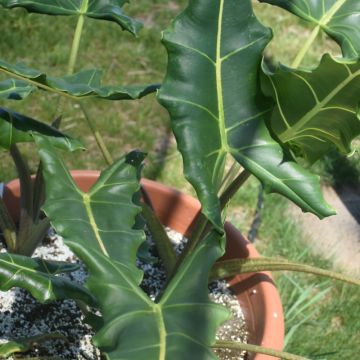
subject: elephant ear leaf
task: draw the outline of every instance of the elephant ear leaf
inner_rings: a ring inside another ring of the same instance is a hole
[[[290,146],[295,153],[305,158],[312,164],[322,156],[334,145],[344,154],[352,153],[351,144],[352,140],[360,134],[360,119],[358,114],[360,101],[360,61],[338,60],[334,59],[329,55],[325,55],[318,67],[314,71],[294,70],[281,65],[273,75],[267,70],[263,78],[263,87],[264,93],[273,98],[276,104],[271,120],[271,127],[274,132],[281,142]]]
[[[190,354],[199,359],[217,359],[209,348],[214,342],[216,329],[228,316],[227,311],[209,301],[207,287],[209,272],[216,259],[223,254],[223,242],[219,234],[211,234],[184,263],[168,286],[159,302],[153,302],[139,286],[143,275],[136,267],[136,253],[144,238],[144,232],[134,228],[140,208],[134,204],[139,188],[139,169],[143,155],[135,152],[123,157],[102,173],[96,184],[86,193],[81,192],[75,185],[72,179],[46,139],[39,138],[38,142],[44,170],[47,198],[44,210],[58,233],[63,237],[65,242],[86,265],[89,272],[88,288],[97,296],[102,316],[102,321],[93,340],[109,360],[126,359],[140,360],[147,359],[183,359],[185,354]],[[197,271],[200,266],[203,271]]]
[[[34,135],[42,135],[47,137],[52,144],[58,148],[70,151],[74,151],[80,149],[84,149],[82,145],[79,141],[64,134],[55,128],[28,117],[6,109],[0,108],[0,147],[8,149],[14,144],[24,142],[34,142]]]
[[[27,11],[35,13],[51,15],[71,15],[84,16],[95,19],[99,19],[114,22],[121,26],[125,30],[129,31],[130,33],[137,34],[142,27],[142,25],[139,21],[135,20],[124,14],[122,7],[128,0],[103,0],[99,1],[95,0],[56,0],[58,1],[50,0],[0,0],[0,5],[6,8],[14,8],[18,7],[25,8]]]
[[[12,94],[12,98],[23,98],[38,88],[74,99],[91,98],[99,98],[109,100],[131,100],[140,98],[154,92],[158,89],[159,85],[130,85],[126,86],[118,85],[112,85],[108,86],[102,85],[102,71],[96,69],[84,70],[71,75],[60,77],[53,77],[43,72],[26,66],[22,64],[12,64],[0,59],[0,71],[19,80],[8,80],[2,84],[3,94]],[[32,85],[24,89],[19,88],[20,85],[24,87],[24,81]],[[18,81],[15,89],[13,83]]]
[[[251,0],[220,0],[210,6],[207,0],[191,1],[188,7],[165,33],[163,41],[169,54],[169,59],[166,79],[159,92],[159,100],[169,111],[173,128],[179,148],[184,160],[185,175],[194,187],[202,204],[203,212],[220,231],[222,226],[218,196],[219,185],[223,177],[226,157],[230,155],[263,183],[268,191],[277,192],[286,196],[297,204],[305,211],[309,211],[321,217],[333,214],[333,210],[325,203],[320,190],[319,180],[292,161],[287,161],[281,147],[271,136],[265,122],[271,110],[271,106],[265,101],[260,88],[259,70],[263,50],[271,37],[270,31],[259,23],[253,14]]]
[[[94,296],[86,289],[74,283],[63,277],[56,275],[60,272],[74,270],[74,266],[70,265],[66,266],[52,263],[48,263],[40,259],[34,259],[24,256],[6,253],[0,253],[0,291],[6,291],[14,287],[20,287],[27,290],[38,300],[42,302],[47,302],[55,300],[67,299],[69,298],[83,301],[88,304],[94,306],[96,303]]]
[[[360,29],[359,25],[360,11],[360,2],[356,0],[271,0],[259,0],[260,2],[267,3],[278,6],[293,13],[303,19],[316,25],[316,31],[322,30],[338,42],[345,57],[356,58],[360,56]]]

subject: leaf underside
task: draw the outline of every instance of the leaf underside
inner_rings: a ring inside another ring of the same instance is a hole
[[[168,286],[159,302],[155,303],[147,296],[139,286],[142,279],[142,273],[136,266],[136,253],[144,238],[144,231],[134,229],[135,220],[141,209],[133,203],[134,196],[140,189],[138,172],[143,155],[134,152],[119,160],[101,174],[100,178],[87,194],[81,192],[74,184],[69,174],[46,140],[39,137],[40,154],[42,159],[47,187],[47,201],[44,209],[57,232],[63,237],[65,242],[86,265],[89,271],[87,286],[97,297],[102,314],[102,325],[94,338],[94,342],[104,353],[107,359],[132,359],[136,360],[151,359],[184,359],[184,353],[197,359],[217,359],[209,347],[214,343],[216,329],[228,316],[228,312],[223,308],[210,302],[207,287],[209,272],[215,261],[223,252],[223,241],[220,235],[212,232],[207,238],[184,263]]]
[[[8,99],[13,100],[22,100],[26,98],[28,96],[36,89],[34,86],[30,85],[25,81],[13,79],[7,79],[9,80],[0,81],[0,100],[4,100]]]
[[[20,7],[25,9],[29,12],[51,15],[60,15],[64,16],[69,15],[86,16],[90,18],[114,22],[121,26],[123,30],[126,30],[133,34],[137,34],[142,27],[142,25],[139,21],[135,20],[124,14],[122,8],[125,3],[129,1],[125,0],[71,0],[73,1],[65,0],[0,0],[0,5],[10,9]]]
[[[80,300],[90,305],[96,305],[95,298],[84,288],[74,283],[63,277],[57,276],[60,272],[68,272],[77,268],[73,265],[64,266],[63,264],[50,263],[39,259],[33,259],[29,257],[6,253],[0,254],[0,291],[6,291],[14,287],[20,287],[28,290],[38,301],[45,302],[70,298]]]
[[[352,140],[360,134],[359,106],[360,102],[360,62],[333,59],[330,55],[325,55],[317,68],[312,71],[294,70],[282,66],[273,74],[268,73],[263,79],[263,90],[267,95],[272,97],[276,104],[271,120],[271,128],[279,139],[292,147],[295,152],[313,163],[325,154],[335,145],[342,153],[347,154],[352,153],[351,144]]]
[[[33,119],[6,109],[0,108],[0,147],[7,149],[10,149],[12,145],[23,142],[34,142],[34,134],[46,136],[52,144],[58,148],[70,151],[76,151],[74,150],[85,149],[79,141],[64,134],[55,128]]]
[[[51,91],[71,97],[75,99],[90,98],[99,98],[109,100],[131,100],[140,98],[158,90],[159,85],[140,85],[118,86],[102,86],[101,82],[102,76],[102,71],[96,69],[90,70],[84,70],[69,76],[57,77],[50,76],[38,70],[30,68],[22,64],[11,64],[0,59],[0,70],[10,76],[19,78],[20,82],[11,79],[4,82],[0,83],[0,97],[1,91],[5,94],[11,94],[11,98],[16,99],[22,99],[27,96],[38,87],[44,90]],[[28,82],[29,86],[24,88],[24,82]]]
[[[178,147],[184,159],[185,175],[194,187],[202,204],[204,214],[209,218],[218,229],[222,229],[219,201],[217,194],[223,176],[226,157],[230,155],[263,183],[267,191],[280,193],[295,202],[305,211],[310,211],[320,217],[331,215],[333,211],[325,202],[320,191],[319,180],[294,162],[287,160],[282,148],[271,136],[265,124],[265,119],[270,115],[271,105],[266,103],[260,90],[259,71],[263,50],[271,37],[270,31],[259,23],[253,15],[251,1],[221,0],[210,5],[208,0],[190,1],[189,6],[165,33],[163,41],[168,51],[169,59],[166,79],[159,93],[159,100],[170,113],[173,130],[177,139]]]
[[[308,21],[319,27],[336,41],[341,46],[344,57],[357,58],[360,56],[360,2],[357,0],[272,0],[258,0],[261,2],[267,3],[281,7],[289,11],[303,19]]]

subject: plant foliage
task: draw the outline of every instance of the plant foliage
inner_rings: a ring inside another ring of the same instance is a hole
[[[185,175],[195,188],[203,207],[203,211],[220,230],[222,226],[218,196],[219,186],[223,178],[226,156],[230,155],[246,169],[260,180],[267,191],[280,193],[291,199],[305,211],[310,211],[321,217],[333,214],[333,210],[325,203],[321,193],[318,178],[312,175],[293,161],[287,159],[280,145],[272,137],[264,122],[272,107],[264,99],[259,86],[258,71],[264,48],[271,38],[270,31],[262,26],[252,14],[251,1],[221,0],[209,7],[207,0],[191,1],[189,6],[175,21],[173,25],[164,35],[164,43],[169,53],[169,64],[166,78],[159,94],[159,100],[168,110],[171,116],[173,130],[177,138],[179,148],[184,158]]]
[[[21,80],[20,83],[12,79],[2,83],[2,93],[13,99],[22,99],[38,88],[75,99],[92,98],[99,98],[109,100],[120,100],[137,99],[142,97],[157,90],[157,85],[101,86],[102,71],[96,69],[90,70],[83,70],[74,74],[61,77],[54,77],[35,69],[29,68],[22,64],[18,64],[14,65],[0,59],[0,70],[8,75]],[[24,87],[24,81],[30,84],[28,87]]]
[[[306,158],[311,164],[330,151],[333,144],[344,154],[352,153],[351,144],[352,140],[360,134],[360,118],[359,114],[360,92],[360,61],[338,60],[333,58],[329,55],[325,55],[317,68],[311,71],[307,70],[294,70],[281,65],[274,74],[269,73],[264,82],[263,90],[277,103],[271,119],[271,128],[282,143],[288,144],[299,154]]]
[[[281,7],[289,11],[303,19],[316,25],[315,31],[322,30],[338,42],[341,47],[345,57],[356,58],[360,56],[360,30],[359,26],[360,4],[358,0],[273,0],[258,0],[264,2]]]
[[[123,13],[122,7],[128,0],[74,0],[70,1],[66,0],[0,0],[0,5],[6,8],[13,8],[20,7],[25,9],[30,12],[51,15],[70,15],[85,16],[90,18],[111,21],[116,23],[124,29],[136,35],[143,25],[138,21],[133,19]]]
[[[190,353],[200,359],[216,359],[209,347],[214,342],[215,332],[220,323],[228,317],[227,311],[219,306],[211,303],[208,298],[207,281],[211,267],[217,258],[223,254],[223,247],[221,237],[215,233],[210,234],[192,256],[187,259],[169,284],[159,301],[155,304],[139,286],[143,274],[136,268],[136,253],[144,238],[143,231],[134,229],[135,219],[141,209],[133,203],[133,198],[139,189],[139,168],[143,159],[143,154],[134,152],[119,160],[101,174],[98,180],[88,193],[83,193],[78,189],[61,161],[53,151],[50,144],[46,139],[38,138],[47,188],[47,200],[44,209],[57,232],[63,237],[65,242],[87,266],[90,276],[87,286],[92,293],[96,294],[103,317],[103,326],[94,338],[94,343],[101,348],[109,359],[118,359],[122,358],[143,359],[147,357],[153,359],[181,359],[183,352]],[[196,270],[199,265],[202,269],[201,273]]]

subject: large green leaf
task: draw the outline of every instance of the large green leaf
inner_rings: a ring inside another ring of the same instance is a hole
[[[74,99],[85,98],[100,98],[110,100],[118,100],[137,99],[142,97],[157,90],[160,85],[140,85],[118,86],[101,86],[102,71],[96,69],[90,70],[84,70],[69,76],[59,77],[48,76],[47,74],[35,69],[29,68],[22,64],[18,64],[14,65],[0,59],[0,72],[3,72],[10,76],[20,80],[25,81],[30,85],[34,86],[33,90],[28,87],[27,92],[22,91],[22,97],[28,94],[37,87],[47,91],[54,92]],[[12,80],[8,80],[8,85],[13,94],[15,94],[13,87]],[[3,91],[7,90],[3,87]]]
[[[226,156],[230,154],[246,169],[260,179],[265,186],[266,190],[283,194],[300,206],[305,211],[309,211],[321,217],[333,214],[333,210],[324,202],[317,177],[313,176],[294,162],[286,160],[281,147],[270,135],[264,121],[271,108],[264,100],[260,90],[260,82],[258,76],[263,50],[271,36],[270,31],[262,26],[255,18],[250,0],[220,0],[215,3],[208,0],[190,1],[189,7],[181,14],[164,34],[164,43],[168,51],[169,57],[167,76],[159,94],[159,100],[168,110],[171,116],[173,129],[184,160],[185,175],[195,188],[202,205],[205,214],[220,230],[222,226],[217,192],[223,176]]]
[[[140,22],[133,19],[123,13],[122,7],[129,0],[70,0],[18,0],[0,0],[0,5],[6,8],[12,8],[21,7],[30,12],[52,15],[69,15],[86,16],[90,18],[111,21],[120,25],[123,29],[135,34],[141,29],[142,25]]]
[[[14,287],[20,287],[27,290],[38,300],[42,302],[47,302],[55,300],[66,299],[70,298],[80,300],[90,305],[95,305],[96,303],[94,296],[89,291],[61,276],[57,276],[60,272],[67,271],[75,268],[71,265],[70,269],[62,264],[54,264],[38,259],[6,253],[0,253],[0,291],[6,291]]]
[[[6,109],[0,108],[0,147],[8,149],[14,144],[24,142],[34,142],[34,134],[40,134],[47,137],[52,144],[57,147],[65,150],[74,151],[80,149],[84,149],[82,145],[79,141],[64,134],[58,130],[50,126],[28,117],[11,111]]]
[[[71,241],[75,242],[86,248],[90,248],[125,264],[134,277],[141,278],[140,270],[136,270],[135,263],[131,265],[131,258],[129,254],[136,257],[136,250],[144,240],[144,232],[140,230],[131,230],[134,225],[134,219],[139,212],[141,208],[132,203],[133,194],[140,189],[137,179],[138,169],[144,158],[144,154],[136,151],[131,153],[115,162],[112,166],[103,172],[98,180],[87,194],[79,190],[68,171],[66,171],[60,158],[55,155],[47,139],[40,137],[35,137],[40,149],[40,155],[43,163],[46,186],[46,203],[43,209],[48,216],[57,232],[66,240],[71,236]]]
[[[25,81],[13,79],[9,79],[0,82],[0,100],[7,99],[17,100],[21,100],[27,97],[31,92],[35,90],[34,86],[30,85]]]
[[[360,93],[360,61],[335,60],[329,55],[325,55],[320,64],[315,70],[311,71],[289,69],[284,66],[280,66],[274,74],[268,73],[263,79],[263,89],[265,93],[273,98],[276,104],[271,120],[271,126],[274,132],[281,141],[291,146],[297,153],[306,158],[312,163],[324,155],[334,143],[342,153],[347,154],[351,152],[351,141],[360,134],[360,119],[359,115]]]
[[[210,302],[207,287],[209,272],[216,259],[223,254],[223,240],[217,233],[211,233],[206,239],[183,264],[166,289],[158,304],[152,301],[139,286],[143,275],[136,267],[136,253],[144,237],[143,231],[134,229],[135,219],[140,210],[132,201],[134,195],[139,189],[138,168],[144,155],[137,153],[131,153],[118,161],[102,173],[97,183],[86,194],[77,189],[63,164],[54,153],[46,139],[39,139],[40,153],[43,163],[46,182],[47,199],[45,210],[57,232],[63,237],[65,242],[86,265],[89,271],[88,288],[97,296],[103,318],[103,325],[94,338],[94,342],[105,354],[107,359],[115,360],[124,359],[141,360],[145,359],[174,360],[192,357],[198,359],[216,359],[209,346],[214,343],[216,329],[228,316],[228,312],[223,308]]]
[[[355,58],[360,57],[360,4],[359,0],[275,0],[259,0],[259,1],[279,6],[312,23],[324,31],[339,43],[345,56]]]

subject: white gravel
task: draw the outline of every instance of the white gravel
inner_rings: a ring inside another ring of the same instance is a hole
[[[49,356],[53,359],[82,360],[101,360],[100,352],[91,343],[92,331],[90,327],[83,322],[83,317],[75,302],[71,300],[57,301],[50,304],[39,304],[32,296],[22,289],[15,288],[7,292],[0,292],[0,344],[13,339],[55,332],[59,332],[68,338],[68,344],[60,340],[53,340],[37,345],[33,350],[22,355],[18,355],[16,359],[38,356]],[[226,281],[219,281],[211,284],[209,288],[211,292],[210,296],[213,301],[227,306],[232,312],[232,319],[222,326],[218,331],[217,338],[223,340],[236,340],[246,342],[247,336],[243,314],[235,296],[228,287]],[[156,297],[165,281],[165,275],[161,263],[157,261],[154,247],[148,236],[149,259],[153,264],[146,263],[142,260],[138,260],[138,266],[144,270],[144,279],[142,285],[152,299]],[[74,263],[79,261],[58,236],[51,234],[47,241],[35,251],[34,256],[43,258],[47,260],[65,261]],[[176,250],[179,254],[187,240],[180,234],[167,228],[169,236],[173,242]],[[245,357],[240,352],[217,350],[218,357],[223,360],[241,360]],[[85,282],[87,275],[85,270],[83,268],[73,273],[64,275],[81,284]]]

